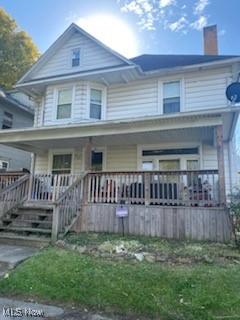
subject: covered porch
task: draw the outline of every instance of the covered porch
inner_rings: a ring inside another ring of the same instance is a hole
[[[15,230],[19,231],[32,232],[24,223],[30,223],[25,216],[19,215],[19,210],[31,209],[31,224],[36,226],[36,233],[50,234],[53,242],[70,230],[78,232],[110,232],[123,233],[179,239],[207,240],[221,242],[229,242],[230,232],[227,217],[220,205],[219,196],[218,174],[217,170],[201,170],[189,172],[178,171],[166,172],[91,172],[80,175],[34,175],[28,174],[14,175],[14,180],[9,178],[9,174],[1,174],[0,207],[0,230]],[[40,214],[42,220],[38,222],[40,209],[47,211],[47,215]],[[200,183],[200,181],[208,181],[212,184]],[[117,214],[124,212],[124,217]],[[12,222],[15,228],[10,228]]]
[[[225,178],[224,141],[228,134],[228,128],[223,127],[221,115],[217,112],[213,113],[207,112],[199,117],[199,114],[168,115],[127,120],[110,121],[72,125],[60,127],[56,126],[6,131],[0,137],[0,142],[9,145],[33,152],[34,156],[31,174],[26,174],[7,186],[4,182],[5,178],[1,175],[3,189],[0,190],[1,210],[1,216],[25,203],[37,207],[46,206],[52,210],[52,238],[56,240],[60,234],[64,234],[78,224],[77,231],[90,230],[91,226],[87,228],[83,228],[84,223],[79,222],[83,218],[90,217],[93,212],[95,226],[100,223],[97,212],[106,206],[113,208],[125,206],[134,211],[134,216],[138,214],[140,207],[150,214],[154,211],[157,215],[163,208],[174,209],[175,214],[179,209],[186,210],[194,217],[197,213],[196,208],[201,208],[202,224],[204,220],[204,212],[210,212],[209,219],[211,220],[212,209],[217,208],[223,222],[223,212],[221,208],[225,201]],[[92,161],[93,151],[103,150],[101,166],[95,172]],[[54,155],[63,155],[69,166],[54,167]],[[179,166],[172,168],[167,166],[173,161]],[[111,212],[111,221],[119,221]],[[216,236],[208,238],[215,240]],[[87,209],[91,208],[91,213]]]

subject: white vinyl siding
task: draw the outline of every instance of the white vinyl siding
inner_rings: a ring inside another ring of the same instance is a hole
[[[203,168],[211,170],[212,169],[218,169],[217,151],[215,147],[208,145],[203,145]],[[224,165],[225,181],[226,193],[229,193],[232,187],[231,184],[231,176],[230,178],[232,168],[229,167],[229,162],[228,145],[224,143]]]
[[[111,66],[122,65],[123,61],[119,59],[100,46],[95,43],[83,35],[76,33],[46,62],[46,64],[32,77],[35,79],[71,73],[75,69],[69,66],[69,60],[70,50],[76,48],[81,48],[81,71],[88,70],[94,70],[100,68],[109,67]]]
[[[218,168],[217,155],[217,151],[215,147],[211,145],[205,144],[203,146],[203,169],[209,169],[209,170],[213,169],[217,169]]]
[[[127,171],[131,170],[133,171],[137,170],[137,146],[117,146],[115,147],[108,147],[107,152],[107,158],[106,167],[107,171],[121,171],[127,170]]]
[[[36,153],[35,158],[35,172],[33,173],[38,174],[45,174],[49,173],[48,162],[48,156],[46,155],[37,155]]]
[[[227,84],[227,76],[228,78],[227,70],[214,71],[215,75],[209,72],[201,72],[186,76],[185,81],[185,112],[196,111],[200,110],[209,109],[223,108],[227,106],[227,100],[225,95]]]
[[[110,120],[125,119],[158,115],[163,113],[162,105],[163,97],[163,93],[161,89],[164,79],[147,79],[149,80],[136,81],[125,84],[111,85],[107,87],[94,83],[89,83],[85,81],[80,81],[75,83],[75,96],[73,115],[70,123],[80,123],[86,121],[92,121],[89,117],[90,112],[89,108],[90,92],[90,88],[101,89],[105,87],[106,97],[104,104],[104,116],[102,119]],[[181,82],[180,94],[181,98],[181,112],[187,112],[204,110],[208,109],[223,108],[227,106],[227,102],[225,94],[227,78],[226,69],[216,71],[216,74],[212,75],[205,71],[188,75],[184,78],[180,76]],[[45,98],[45,107],[43,111],[44,125],[48,125],[52,124],[53,102],[53,96],[54,86],[49,86],[46,91]],[[169,81],[175,81],[172,77]],[[40,110],[38,118],[40,122]],[[68,86],[74,85],[69,83]]]
[[[157,115],[158,111],[158,84],[157,80],[146,80],[144,81],[131,83],[122,85],[111,86],[108,88],[107,105],[107,119],[111,120],[114,119],[132,118]]]

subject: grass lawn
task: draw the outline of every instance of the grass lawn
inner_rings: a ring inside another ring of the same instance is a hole
[[[104,311],[108,314],[121,314],[124,319],[194,320],[203,319],[240,319],[240,264],[238,259],[239,253],[226,245],[218,244],[176,242],[156,239],[129,237],[120,238],[116,236],[102,235],[83,235],[68,238],[69,243],[73,243],[89,245],[91,249],[106,242],[111,243],[120,242],[127,247],[128,243],[135,244],[134,250],[139,252],[149,250],[151,254],[164,253],[167,258],[164,262],[150,262],[144,261],[140,262],[132,258],[117,260],[95,256],[87,251],[82,255],[73,250],[50,247],[43,250],[38,254],[29,259],[10,272],[9,277],[0,280],[0,294],[16,294],[27,298],[31,297],[43,302],[73,305],[80,305],[85,308]],[[187,257],[191,263],[177,263]],[[206,251],[208,255],[211,260],[206,259]],[[138,243],[140,248],[135,249]]]

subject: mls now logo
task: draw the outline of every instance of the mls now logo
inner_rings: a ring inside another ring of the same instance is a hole
[[[8,317],[22,317],[23,315],[23,310],[20,308],[3,308],[3,316],[7,318]]]

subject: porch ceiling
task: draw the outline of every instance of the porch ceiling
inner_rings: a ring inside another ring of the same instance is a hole
[[[207,127],[189,128],[159,131],[154,131],[135,133],[103,135],[95,136],[92,139],[93,147],[122,146],[131,145],[150,144],[165,143],[165,144],[173,142],[177,143],[184,142],[199,142],[208,141],[209,143],[213,143],[214,131],[214,127]],[[28,141],[27,139],[20,142],[12,142],[7,144],[7,145],[39,154],[43,153],[49,149],[78,148],[86,147],[87,137],[80,137],[66,138],[59,136],[59,138],[44,140],[36,140]]]
[[[21,149],[39,154],[46,152],[49,149],[80,148],[86,145],[87,138],[92,137],[93,147],[146,144],[178,142],[199,142],[208,141],[212,144],[214,137],[214,127],[222,123],[222,119],[220,113],[212,114],[208,114],[196,114],[190,113],[160,116],[112,121],[105,121],[57,126],[35,128],[30,128],[15,130],[3,130],[0,135],[0,144],[3,144]]]

